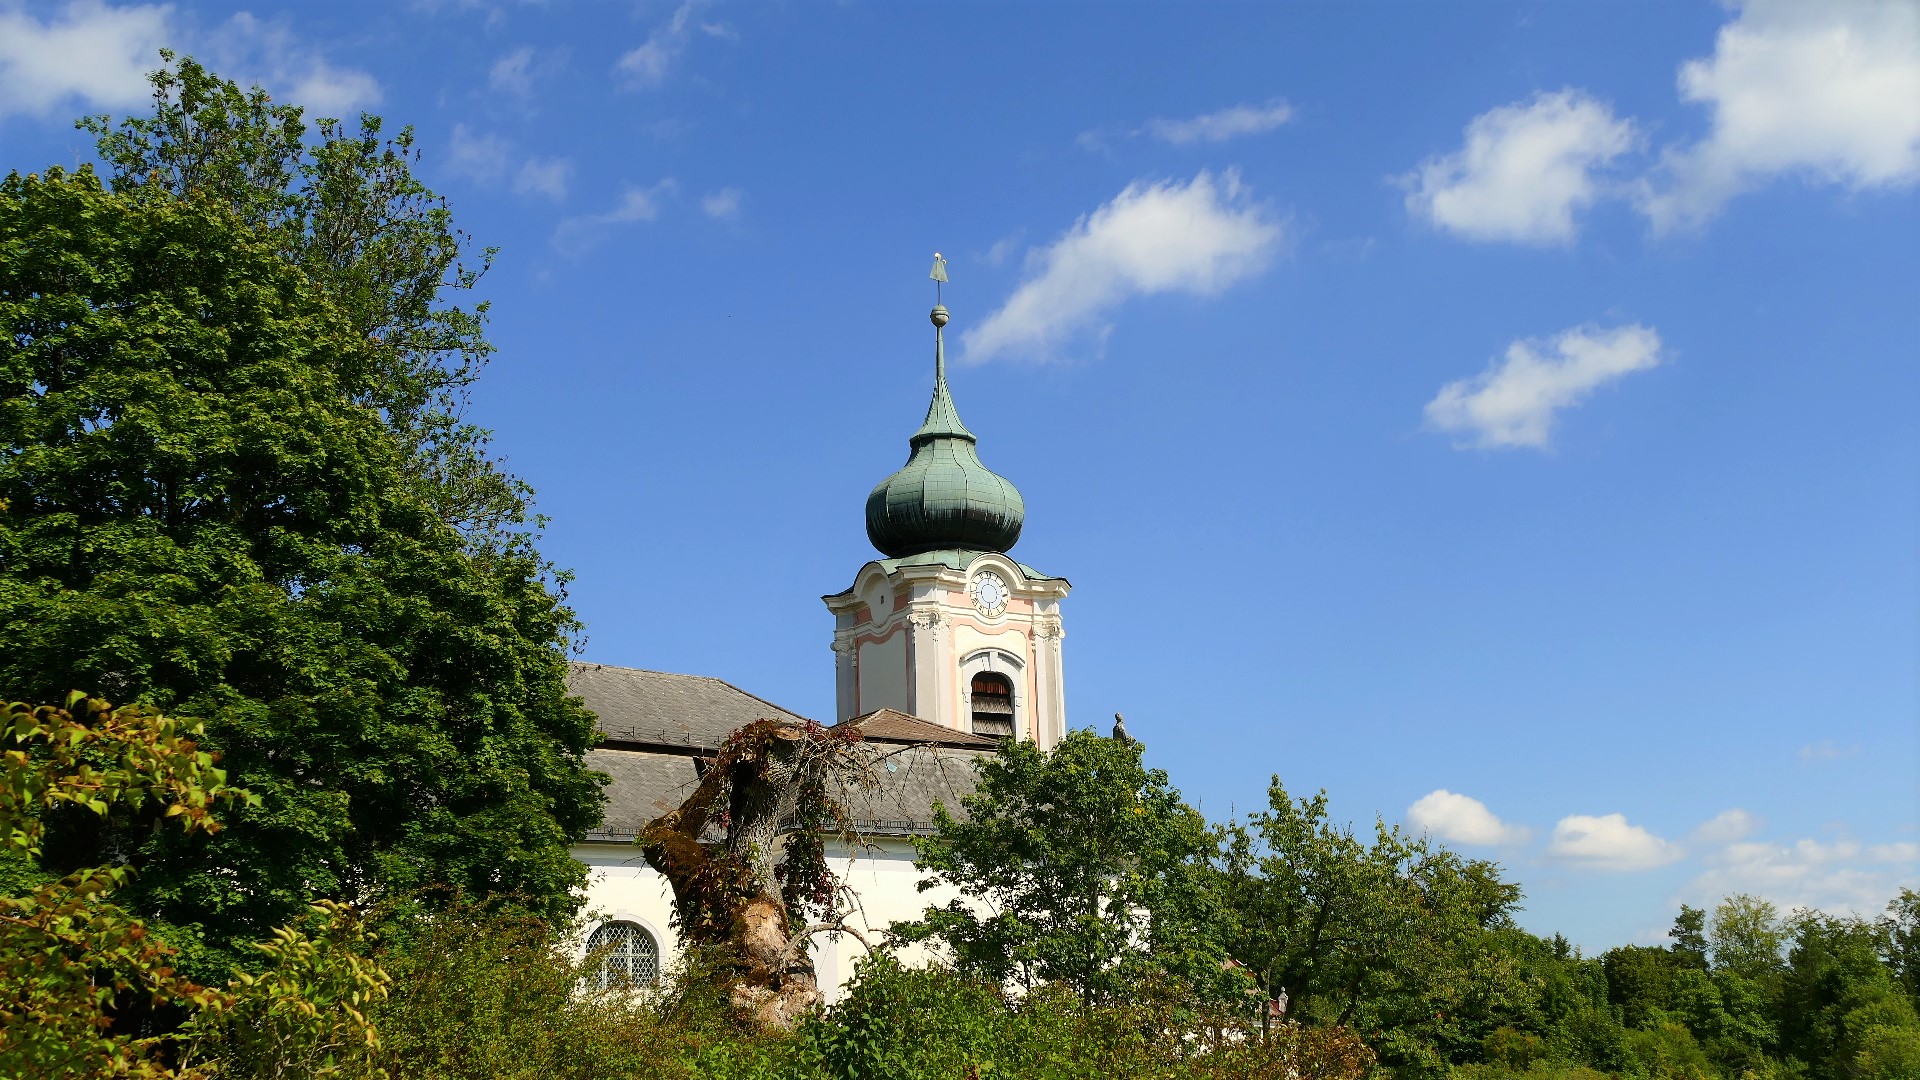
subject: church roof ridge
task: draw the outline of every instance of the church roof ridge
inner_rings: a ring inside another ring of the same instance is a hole
[[[755,700],[790,717],[804,721],[808,718],[728,681],[718,677],[608,664],[592,661],[568,661],[571,668],[589,668],[686,679],[698,679],[714,683]]]
[[[916,743],[928,743],[955,748],[990,750],[997,748],[998,740],[952,729],[892,708],[884,707],[840,722],[834,727],[849,726],[859,728],[865,738],[876,741]]]

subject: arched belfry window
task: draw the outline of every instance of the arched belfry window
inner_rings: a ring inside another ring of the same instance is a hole
[[[970,692],[972,728],[974,734],[993,738],[1014,737],[1014,702],[1012,681],[1005,675],[997,672],[983,671],[972,676]]]
[[[604,924],[593,932],[587,943],[590,954],[605,948],[598,977],[601,988],[617,986],[647,987],[652,985],[658,978],[660,967],[659,944],[650,932],[635,923],[618,921]]]

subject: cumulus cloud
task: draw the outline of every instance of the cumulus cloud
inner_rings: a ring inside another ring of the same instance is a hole
[[[1556,823],[1547,851],[1549,855],[1576,864],[1604,870],[1639,870],[1670,864],[1685,854],[1678,845],[1653,835],[1643,827],[1629,823],[1623,814],[1614,813],[1600,816],[1570,815]]]
[[[524,101],[532,98],[538,81],[556,74],[566,66],[568,54],[566,49],[537,50],[530,46],[521,46],[501,56],[489,67],[488,86],[495,95]]]
[[[615,63],[615,72],[630,89],[652,89],[662,85],[674,64],[687,48],[694,29],[712,37],[730,39],[736,36],[727,26],[717,23],[695,23],[693,17],[703,0],[684,0],[668,19],[653,29],[642,44],[623,54]]]
[[[1556,413],[1580,402],[1599,387],[1634,372],[1649,369],[1661,363],[1662,342],[1655,330],[1636,324],[1609,330],[1586,326],[1570,329],[1550,339],[1517,340],[1480,375],[1446,384],[1425,407],[1426,423],[1435,430],[1465,437],[1464,445],[1492,448],[1548,447]]]
[[[1477,117],[1467,126],[1464,145],[1453,153],[1428,159],[1404,180],[1407,211],[1437,227],[1471,239],[1541,244],[1569,244],[1578,234],[1577,215],[1605,192],[1598,172],[1634,145],[1636,137],[1632,121],[1615,117],[1609,106],[1579,91],[1569,89],[1494,109]]]
[[[730,220],[738,217],[742,207],[743,193],[739,188],[728,187],[706,194],[701,200],[701,209],[708,216],[717,220]]]
[[[199,50],[216,69],[231,73],[240,83],[254,82],[266,87],[278,100],[305,107],[308,117],[345,117],[380,103],[382,95],[378,82],[365,71],[334,66],[320,54],[304,46],[287,19],[263,20],[241,11],[207,35]]]
[[[515,194],[541,194],[558,201],[564,200],[569,187],[573,167],[570,161],[564,158],[546,159],[531,158],[524,162],[515,177],[512,188]]]
[[[152,91],[146,73],[161,67],[160,48],[173,47],[192,52],[243,85],[258,83],[278,100],[307,107],[309,116],[344,116],[380,101],[378,81],[364,71],[334,66],[317,52],[302,45],[286,20],[267,21],[242,11],[207,31],[177,22],[173,5],[113,7],[91,0],[75,0],[38,18],[23,7],[0,0],[0,117],[15,114],[46,117],[74,109],[115,109],[144,104]]]
[[[518,156],[510,141],[498,135],[477,133],[463,123],[456,123],[448,147],[447,169],[481,187],[493,187],[511,175],[511,191],[519,195],[539,194],[558,201],[564,199],[568,191],[573,169],[571,161],[564,158],[543,159],[531,157],[520,160],[516,170],[514,163]]]
[[[1638,202],[1657,232],[1699,224],[1713,217],[1729,199],[1776,176],[1789,174],[1859,190],[1907,187],[1920,180],[1920,5],[1909,2],[1750,0],[1719,33],[1713,56],[1684,63],[1677,78],[1681,98],[1711,110],[1711,129],[1699,142],[1670,148],[1640,190]]]
[[[1204,170],[1187,182],[1132,183],[1109,202],[1079,220],[1052,246],[1028,253],[1028,276],[1003,305],[962,337],[967,358],[978,362],[1017,351],[1038,359],[1052,356],[1069,339],[1089,331],[1101,336],[1111,327],[1104,321],[1115,308],[1132,297],[1172,292],[1211,296],[1264,269],[1281,242],[1282,228],[1269,209],[1255,202],[1233,170],[1218,177]]]
[[[510,145],[507,140],[497,135],[476,133],[464,123],[456,123],[449,142],[447,167],[453,173],[483,186],[497,182],[509,168]]]
[[[1829,841],[1805,838],[1790,842],[1743,841],[1728,844],[1703,856],[1706,869],[1682,887],[1681,898],[1707,905],[1735,892],[1760,895],[1784,909],[1806,907],[1835,913],[1872,914],[1880,912],[1902,884],[1914,885],[1916,864],[1920,864],[1920,845],[1909,842],[1867,845],[1845,836]]]
[[[1417,800],[1408,809],[1408,821],[1414,827],[1445,841],[1478,845],[1498,845],[1524,842],[1529,834],[1527,828],[1506,824],[1477,799],[1440,788]]]
[[[1744,839],[1758,832],[1761,824],[1758,818],[1744,809],[1732,808],[1720,813],[1694,830],[1691,837],[1696,842],[1706,844],[1730,843]]]
[[[1155,119],[1147,122],[1146,131],[1161,140],[1178,145],[1199,142],[1220,142],[1244,135],[1262,134],[1280,127],[1293,117],[1293,108],[1285,102],[1277,99],[1261,104],[1241,104],[1183,120]]]
[[[91,0],[76,0],[41,19],[9,4],[0,4],[0,118],[10,114],[48,116],[75,108],[117,108],[144,103],[151,91],[145,74],[159,65],[158,51],[172,40],[170,5],[147,5],[113,8]]]
[[[606,212],[567,218],[559,223],[552,238],[553,245],[557,251],[570,256],[583,255],[604,239],[613,227],[655,221],[660,214],[663,199],[678,189],[677,181],[666,178],[649,187],[627,187],[616,204]]]

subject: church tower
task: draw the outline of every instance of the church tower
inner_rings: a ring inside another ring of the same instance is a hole
[[[939,303],[930,312],[935,331],[935,376],[932,399],[922,426],[911,436],[908,462],[873,489],[866,502],[867,535],[883,557],[865,563],[848,590],[822,598],[836,619],[837,721],[889,708],[961,732],[1029,740],[1048,750],[1065,732],[1060,605],[1070,584],[1013,560],[1007,553],[1020,538],[1025,505],[1015,486],[980,463],[976,437],[960,420],[945,375],[943,331],[950,313]],[[936,255],[933,278],[944,282],[944,261]]]

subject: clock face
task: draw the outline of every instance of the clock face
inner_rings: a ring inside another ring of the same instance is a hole
[[[987,616],[996,616],[1002,613],[1005,609],[1009,593],[1003,580],[995,573],[988,571],[980,574],[974,579],[972,590],[977,610]]]

